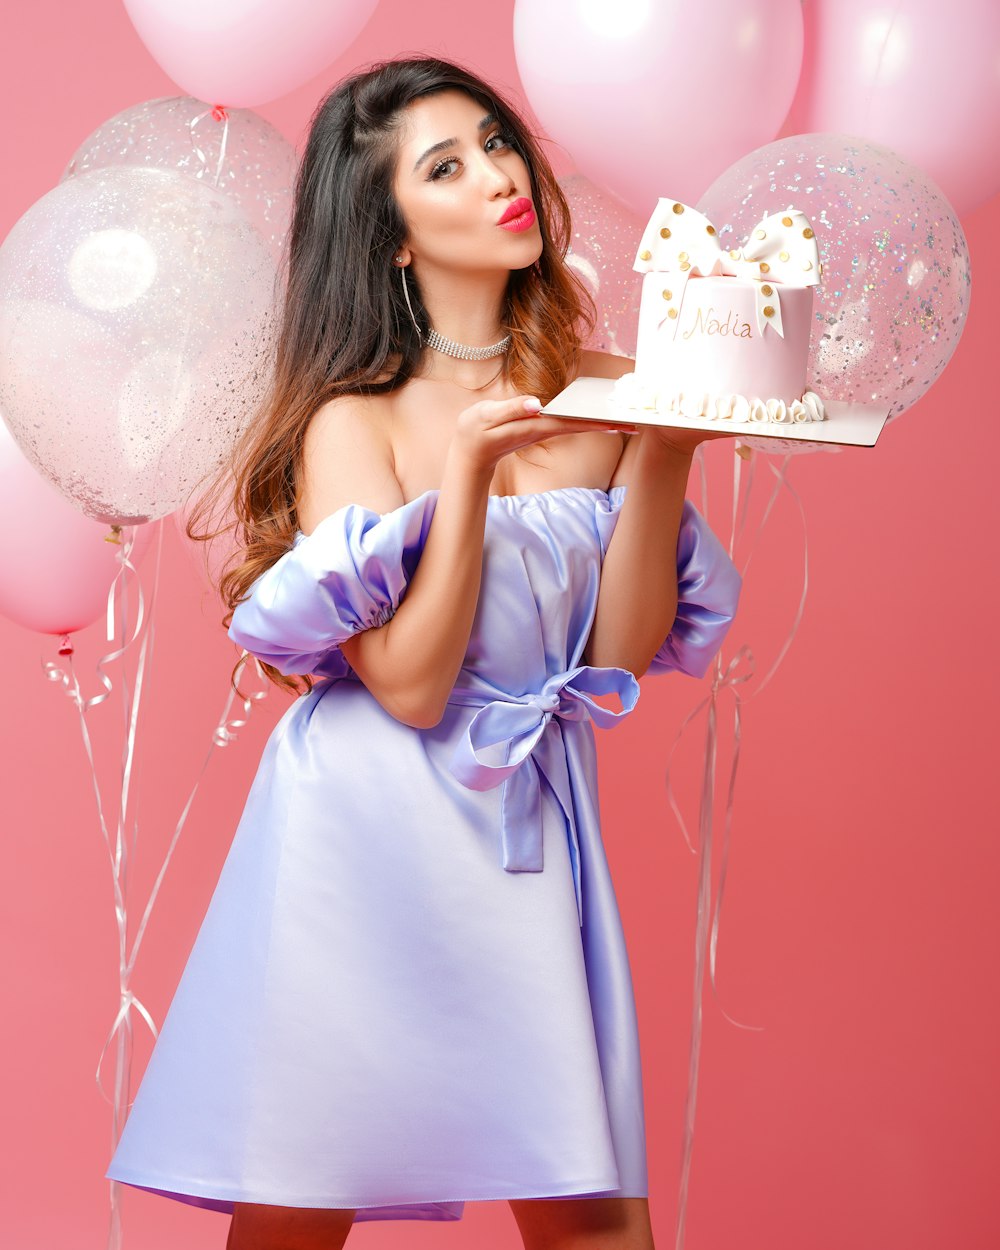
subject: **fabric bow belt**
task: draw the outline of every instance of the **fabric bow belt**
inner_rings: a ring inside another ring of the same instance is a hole
[[[573,803],[574,786],[570,776],[571,763],[563,742],[544,752],[544,767],[535,751],[554,718],[567,722],[591,719],[600,727],[609,727],[633,710],[639,695],[639,685],[633,673],[621,668],[583,665],[550,677],[538,693],[492,697],[472,690],[454,689],[448,702],[480,708],[457,745],[449,767],[456,778],[469,789],[484,791],[501,785],[501,836],[504,870],[514,872],[543,870],[543,837],[541,795],[542,776],[558,800],[565,818],[580,923],[583,923],[580,853]],[[595,702],[592,695],[617,694],[623,709],[617,713]]]

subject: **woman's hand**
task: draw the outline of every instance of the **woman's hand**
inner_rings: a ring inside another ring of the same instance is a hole
[[[510,452],[559,435],[598,430],[632,432],[635,428],[634,423],[590,420],[537,415],[542,404],[536,397],[519,395],[510,399],[480,401],[461,412],[458,417],[452,447],[478,471],[491,473],[501,459]]]
[[[701,442],[724,438],[737,437],[737,433],[726,430],[711,431],[649,424],[642,427],[643,434],[651,440],[677,454],[690,457]]]

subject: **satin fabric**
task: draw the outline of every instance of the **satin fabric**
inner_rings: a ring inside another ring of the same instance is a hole
[[[439,492],[431,490],[385,515],[351,504],[326,518],[261,575],[232,618],[230,638],[284,673],[315,673],[317,685],[290,705],[270,736],[225,863],[106,1176],[192,1204],[230,1212],[234,1201],[358,1209],[356,1219],[459,1219],[466,1199],[648,1195],[640,1054],[629,962],[600,830],[594,726],[612,726],[634,706],[640,687],[627,670],[580,664],[596,608],[601,568],[627,489],[570,487],[528,495],[489,497],[481,590],[465,661],[440,724],[416,730],[388,714],[349,667],[337,645],[357,631],[383,623],[397,610],[429,532]],[[733,620],[741,585],[739,574],[698,511],[685,501],[678,546],[679,612],[649,671],[704,675]],[[603,708],[594,695],[617,694],[622,710]]]

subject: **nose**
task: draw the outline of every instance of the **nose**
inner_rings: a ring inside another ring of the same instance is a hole
[[[493,198],[508,196],[516,191],[517,187],[511,171],[495,160],[488,153],[482,152],[480,159],[485,184]]]

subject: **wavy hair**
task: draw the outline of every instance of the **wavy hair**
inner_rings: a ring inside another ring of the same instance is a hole
[[[594,301],[565,261],[571,230],[569,206],[535,135],[500,92],[460,65],[432,57],[411,57],[380,62],[343,80],[323,98],[313,115],[295,183],[292,217],[279,283],[270,376],[264,396],[212,484],[190,512],[185,531],[192,540],[205,542],[233,530],[238,544],[216,586],[227,609],[222,626],[229,628],[235,606],[246,599],[256,579],[292,546],[297,530],[296,487],[301,480],[304,437],[311,418],[322,405],[338,395],[388,393],[412,378],[424,349],[410,318],[392,259],[406,235],[406,224],[392,190],[403,110],[418,98],[445,90],[461,90],[495,115],[509,142],[526,162],[544,248],[536,263],[510,273],[503,319],[513,341],[502,365],[504,377],[518,390],[548,401],[566,385],[595,319]],[[295,678],[259,661],[268,679],[298,695],[312,689],[312,677]],[[417,281],[409,283],[415,316],[425,329],[429,324]],[[228,526],[200,529],[209,516],[229,515]]]

